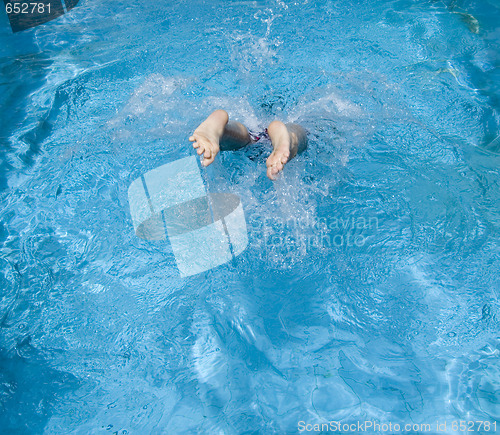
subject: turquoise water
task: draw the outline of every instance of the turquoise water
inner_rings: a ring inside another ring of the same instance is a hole
[[[44,25],[12,35],[5,13],[0,14],[1,139],[0,196],[0,425],[4,433],[233,434],[302,434],[300,423],[365,422],[432,425],[432,432],[413,427],[408,433],[437,433],[436,422],[447,423],[445,433],[460,433],[453,421],[481,421],[500,424],[499,303],[500,238],[499,43],[500,10],[496,1],[222,1],[132,2],[82,0],[70,13]],[[309,149],[286,166],[283,176],[274,184],[264,176],[268,144],[221,155],[203,174],[211,190],[238,194],[245,212],[249,245],[234,261],[192,277],[180,278],[169,242],[142,241],[134,233],[126,192],[131,182],[148,171],[192,153],[187,137],[214,108],[225,108],[231,117],[257,130],[276,118],[305,125],[309,132]]]

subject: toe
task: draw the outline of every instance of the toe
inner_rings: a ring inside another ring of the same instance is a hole
[[[276,164],[269,164],[267,168],[267,175],[269,179],[274,180],[276,179],[276,175],[278,174],[279,170]]]
[[[275,154],[271,154],[267,160],[266,161],[266,165],[267,167],[271,167],[274,163],[275,160],[274,155]]]
[[[209,158],[204,158],[202,162],[201,163],[202,165],[206,167],[207,166],[214,162],[214,156],[210,156]]]
[[[268,167],[267,172],[267,177],[272,180],[274,180],[274,177],[272,173],[272,168],[270,167]]]

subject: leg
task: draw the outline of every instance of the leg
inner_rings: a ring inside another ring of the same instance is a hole
[[[226,125],[224,130],[223,135],[220,140],[220,147],[222,151],[231,150],[236,150],[241,148],[253,142],[253,141],[246,127],[242,124],[236,121],[229,121]]]
[[[197,150],[198,155],[204,154],[203,166],[207,166],[211,164],[220,150],[234,150],[242,147],[252,142],[252,140],[246,128],[240,123],[234,121],[230,121],[227,112],[223,110],[216,110],[203,122],[197,127],[193,134],[189,139],[193,143],[193,147]]]
[[[280,121],[274,121],[268,126],[268,131],[273,147],[273,151],[266,162],[267,168],[267,176],[272,180],[276,179],[277,174],[282,170],[284,165],[291,159],[306,149],[308,140],[306,131],[299,124],[284,124]]]

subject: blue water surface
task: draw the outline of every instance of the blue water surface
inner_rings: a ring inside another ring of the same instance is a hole
[[[13,34],[4,13],[0,13],[0,108],[0,426],[5,434],[302,434],[300,424],[370,422],[431,425],[431,432],[415,427],[406,433],[438,433],[435,422],[447,423],[445,433],[462,433],[451,424],[459,420],[488,422],[500,429],[500,335],[499,330],[500,206],[500,6],[496,0],[356,0],[154,1],[82,0],[69,14],[36,28]],[[135,236],[126,192],[131,182],[150,170],[193,153],[187,137],[210,112],[218,108],[257,131],[274,119],[303,124],[309,131],[309,148],[286,166],[283,176],[273,183],[264,175],[269,143],[223,154],[203,173],[209,190],[236,193],[244,206],[249,242],[247,249],[231,262],[195,276],[180,278],[169,241],[150,242]]]

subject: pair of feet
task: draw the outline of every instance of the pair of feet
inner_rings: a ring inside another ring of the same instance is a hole
[[[213,113],[203,122],[199,125],[189,139],[193,143],[193,147],[197,150],[197,154],[204,157],[202,163],[205,167],[211,164],[220,150],[220,146],[221,140],[226,140],[229,136],[233,143],[239,141],[239,145],[233,146],[233,150],[253,142],[246,128],[241,124],[235,123],[228,129],[228,117],[225,111],[220,110]],[[292,156],[294,135],[290,134],[285,124],[280,121],[273,121],[268,127],[267,132],[272,142],[273,150],[266,162],[267,170],[267,176],[273,181]]]

